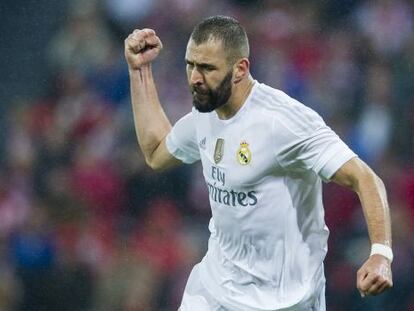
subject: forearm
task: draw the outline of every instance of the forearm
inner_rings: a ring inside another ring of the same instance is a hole
[[[137,70],[129,70],[130,80],[131,99],[135,128],[140,147],[147,161],[150,162],[152,155],[171,129],[171,124],[166,116],[164,111],[159,101],[155,84],[153,79],[151,65],[149,64]]]
[[[372,244],[377,243],[383,244],[391,247],[392,240],[391,233],[391,227],[390,216],[385,187],[381,179],[373,172],[369,168],[365,168],[365,172],[355,185],[355,189],[360,199],[367,225],[370,239]]]

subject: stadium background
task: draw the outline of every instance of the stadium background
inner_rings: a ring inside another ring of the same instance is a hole
[[[414,126],[414,30],[413,1],[395,0],[362,1],[354,0],[308,1],[116,0],[89,1],[1,0],[0,9],[0,310],[125,310],[129,311],[176,310],[189,272],[206,250],[207,224],[210,214],[206,190],[199,165],[181,167],[162,174],[153,173],[145,166],[136,142],[130,105],[127,70],[123,55],[123,40],[134,27],[150,27],[155,29],[164,43],[164,49],[153,67],[162,102],[172,122],[191,109],[191,101],[186,82],[184,56],[186,42],[193,26],[203,17],[216,14],[233,15],[242,22],[250,36],[252,71],[256,79],[284,90],[320,113],[328,123],[386,182],[392,214],[395,260],[393,266],[395,286],[391,291],[375,298],[361,299],[355,287],[355,272],[369,253],[369,243],[360,206],[355,195],[332,184],[325,185],[326,218],[331,234],[326,265],[328,310],[414,310],[414,244],[413,240],[414,200],[413,130]]]

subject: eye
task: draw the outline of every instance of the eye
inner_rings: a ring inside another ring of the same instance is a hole
[[[203,71],[206,72],[211,72],[215,70],[216,68],[215,66],[207,65],[202,65],[204,66],[200,66]]]

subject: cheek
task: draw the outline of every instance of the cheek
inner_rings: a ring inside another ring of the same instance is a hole
[[[206,86],[212,89],[214,89],[220,84],[220,80],[218,76],[219,75],[211,74],[206,74],[205,77],[205,82]]]

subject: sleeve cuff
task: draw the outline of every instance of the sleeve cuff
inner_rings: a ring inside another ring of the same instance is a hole
[[[329,182],[331,178],[337,171],[341,167],[348,161],[353,158],[358,156],[353,152],[353,151],[348,148],[343,149],[339,150],[331,155],[324,164],[319,171],[319,175],[325,182]]]
[[[178,146],[176,142],[175,141],[173,134],[171,132],[167,135],[166,140],[166,146],[169,153],[179,160],[186,164],[190,164],[195,162],[200,158],[195,154],[190,153],[192,152],[186,152],[178,148]]]

